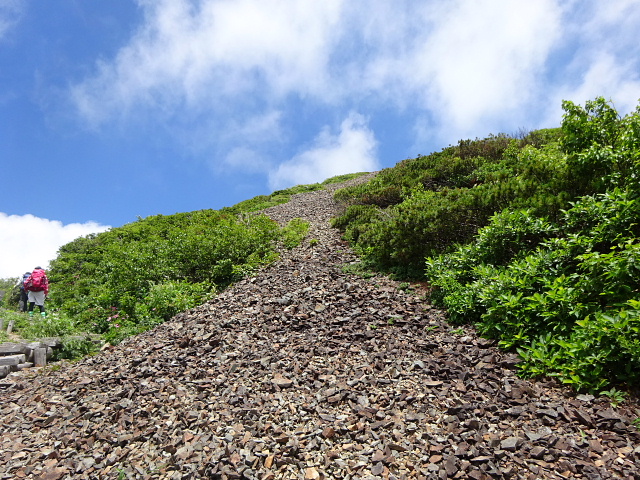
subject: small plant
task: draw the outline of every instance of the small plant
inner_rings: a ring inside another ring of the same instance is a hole
[[[632,421],[632,423],[640,432],[640,417],[639,417]]]
[[[309,223],[299,218],[294,218],[283,228],[282,233],[283,234],[282,241],[283,245],[288,249],[291,249],[299,245],[307,234],[309,227]]]
[[[438,326],[434,325],[430,326],[426,326],[424,327],[424,331],[427,332],[433,331],[438,329]]]
[[[375,324],[370,324],[369,327],[372,330],[377,330],[378,326]]]
[[[312,247],[318,246],[319,240],[314,238],[309,240],[309,245]]]
[[[609,398],[610,402],[613,407],[618,407],[622,403],[623,403],[627,395],[627,393],[623,391],[618,390],[613,386],[611,389],[599,392],[603,395]]]
[[[411,289],[411,287],[410,283],[406,282],[403,282],[399,284],[397,288],[402,291],[407,291]]]
[[[65,359],[70,360],[77,360],[96,353],[99,347],[96,343],[89,338],[72,337],[62,339],[62,347],[59,351],[55,352],[55,360]]]
[[[342,268],[343,273],[356,275],[364,279],[368,279],[373,277],[377,274],[363,265],[365,264],[361,262],[345,264]]]
[[[457,329],[451,330],[451,332],[450,333],[454,335],[460,335],[464,334],[464,330],[463,328],[459,328]]]
[[[389,318],[387,321],[387,323],[390,327],[391,326],[395,325],[396,321],[397,320],[393,318]]]

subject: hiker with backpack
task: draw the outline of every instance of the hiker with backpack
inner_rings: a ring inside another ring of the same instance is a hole
[[[47,279],[46,272],[40,267],[36,267],[24,283],[24,287],[28,294],[28,300],[29,304],[28,309],[29,316],[33,317],[34,313],[33,311],[36,304],[39,308],[42,317],[46,317],[46,313],[44,307],[44,302],[49,290],[48,277]]]
[[[18,306],[20,312],[26,312],[28,305],[28,293],[25,289],[24,285],[26,281],[31,274],[31,272],[25,272],[21,278],[19,278],[14,288],[19,288],[19,301]]]

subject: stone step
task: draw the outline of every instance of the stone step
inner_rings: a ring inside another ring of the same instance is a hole
[[[18,365],[26,362],[26,355],[22,354],[17,354],[19,355],[12,355],[4,356],[0,357],[0,365]]]

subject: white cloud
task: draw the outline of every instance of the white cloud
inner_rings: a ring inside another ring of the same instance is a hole
[[[575,73],[574,80],[557,88],[566,98],[581,103],[599,96],[613,100],[620,112],[628,112],[634,109],[640,97],[640,45],[637,40],[640,23],[640,14],[637,1],[623,0],[616,0],[608,3],[596,2],[591,5],[592,9],[582,28],[575,31],[575,42],[579,47],[569,68]]]
[[[229,169],[242,171],[245,173],[262,173],[269,169],[269,162],[259,150],[245,147],[235,147],[228,153],[224,159],[224,166]],[[218,164],[214,163],[213,167],[217,168]]]
[[[235,2],[205,1],[194,3],[187,0],[138,1],[145,10],[146,22],[127,45],[121,49],[114,60],[98,62],[96,75],[73,88],[72,96],[81,114],[92,122],[98,123],[123,110],[128,112],[135,106],[152,106],[173,109],[177,104],[193,108],[209,108],[258,88],[265,89],[269,95],[285,95],[293,90],[305,94],[318,89],[325,83],[325,65],[332,45],[329,40],[339,20],[341,0],[329,0],[313,3],[278,0],[269,1],[241,0]]]
[[[114,58],[98,61],[94,75],[72,89],[76,106],[88,123],[99,124],[116,116],[153,114],[154,119],[179,119],[184,124],[195,118],[203,128],[202,143],[178,131],[173,135],[210,150],[217,166],[260,169],[274,156],[264,148],[286,142],[281,125],[293,125],[299,107],[333,109],[338,116],[354,109],[370,116],[384,110],[413,115],[416,148],[433,143],[497,133],[503,129],[536,128],[550,119],[557,126],[562,97],[582,102],[601,94],[626,104],[636,101],[640,52],[636,38],[640,15],[636,0],[585,1],[535,0],[446,0],[379,2],[260,0],[138,0],[146,20]],[[263,152],[256,162],[255,151]]]
[[[564,50],[564,58],[555,65],[557,79],[545,84],[549,107],[543,120],[545,126],[559,125],[562,113],[561,106],[562,100],[569,100],[581,104],[600,96],[613,101],[619,113],[624,114],[634,110],[640,97],[640,45],[637,41],[637,33],[640,26],[640,11],[636,0],[612,0],[608,2],[591,1],[571,2],[563,8],[563,27],[560,48]]]
[[[366,125],[364,117],[353,112],[341,123],[339,134],[333,135],[327,127],[318,135],[310,149],[298,155],[287,162],[281,164],[269,177],[270,185],[273,189],[284,188],[299,184],[309,184],[323,181],[328,178],[338,175],[366,171],[374,171],[380,168],[376,155],[376,141],[373,134]]]
[[[291,94],[331,104],[339,100],[368,95],[404,104],[420,101],[423,108],[436,110],[454,126],[465,127],[478,120],[516,107],[529,99],[527,93],[559,32],[560,9],[555,1],[517,2],[510,0],[457,1],[405,2],[356,5],[339,0],[311,3],[305,2],[246,0],[227,2],[208,0],[196,3],[185,0],[141,1],[146,13],[146,22],[112,62],[100,62],[97,74],[74,88],[74,97],[81,112],[92,121],[99,122],[116,112],[129,111],[136,105],[159,107],[172,111],[177,105],[221,109],[231,101],[242,103],[243,95],[257,96],[268,102],[279,101]]]
[[[0,0],[0,39],[2,39],[18,21],[26,5],[25,0]]]
[[[613,57],[605,52],[594,56],[585,70],[580,84],[575,88],[565,91],[566,98],[574,100],[581,104],[598,96],[613,100],[620,113],[627,113],[635,107],[640,97],[640,77],[631,63],[625,64],[619,62]]]
[[[421,99],[425,108],[437,112],[441,121],[441,129],[447,131],[455,130],[461,139],[476,133],[479,125],[492,123],[499,117],[516,117],[539,91],[539,79],[544,63],[558,36],[560,21],[560,12],[553,1],[522,2],[486,0],[476,2],[458,1],[445,12],[441,12],[441,20],[423,45],[416,45],[413,62],[418,66],[414,88],[417,94],[424,89]]]
[[[17,277],[37,266],[47,268],[49,262],[55,258],[60,247],[81,236],[104,231],[111,228],[94,222],[89,222],[82,224],[76,223],[65,225],[58,221],[50,220],[28,215],[21,216],[15,215],[10,215],[0,212],[0,278],[10,278]]]

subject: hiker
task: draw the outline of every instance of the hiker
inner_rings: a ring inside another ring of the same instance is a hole
[[[25,272],[22,277],[15,286],[19,286],[20,293],[19,306],[19,312],[26,312],[28,304],[28,293],[25,289],[25,283],[28,278],[31,274],[31,272]]]
[[[44,305],[44,302],[49,290],[48,279],[44,270],[40,266],[37,266],[24,283],[25,289],[28,293],[28,300],[29,304],[28,308],[29,316],[33,317],[34,313],[33,310],[35,305],[38,305],[42,317],[46,316]]]

